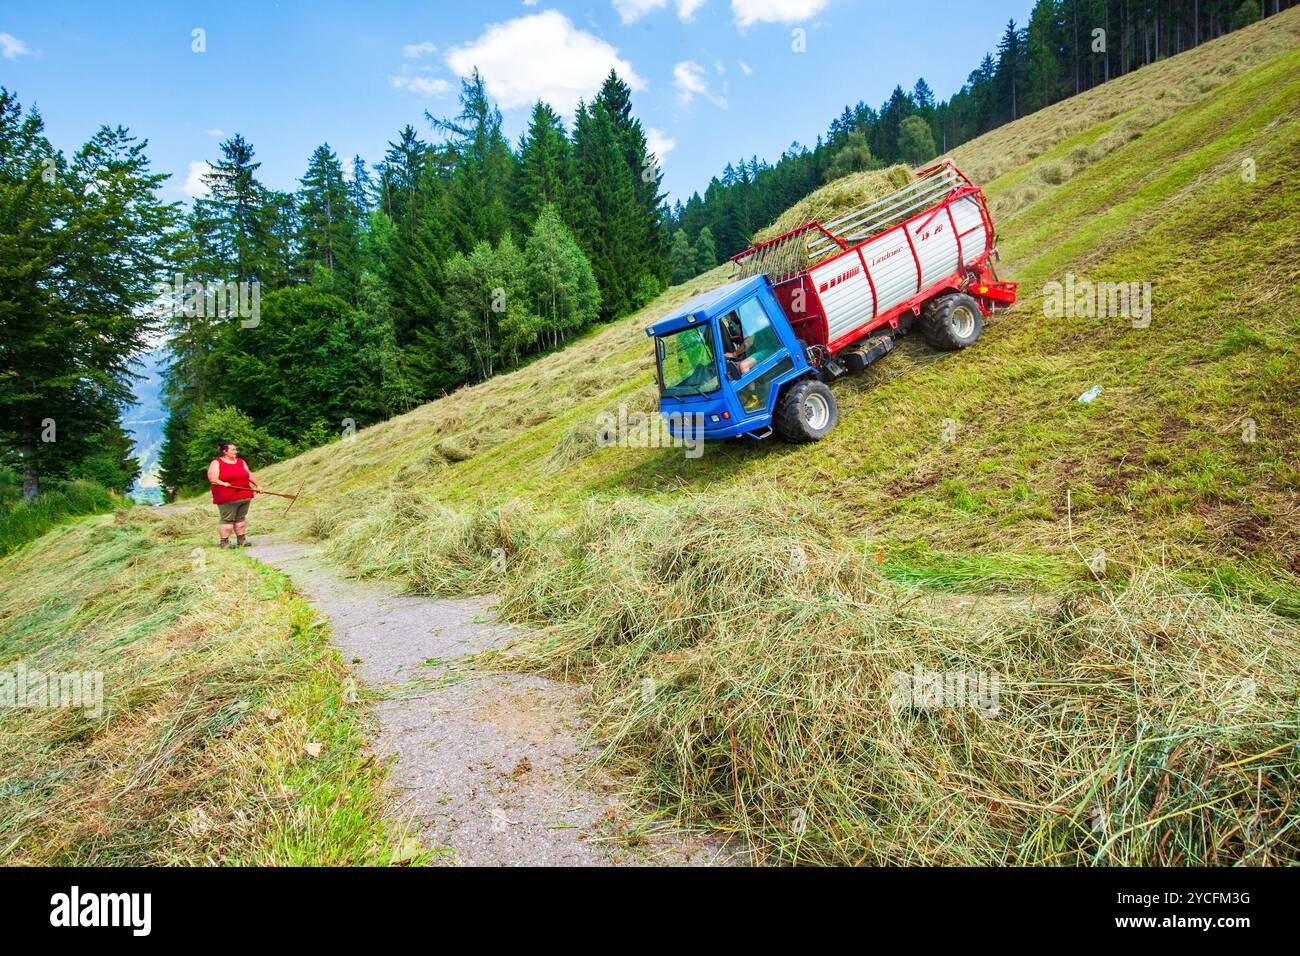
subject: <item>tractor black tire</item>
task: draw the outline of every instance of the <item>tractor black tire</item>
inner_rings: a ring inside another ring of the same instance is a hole
[[[787,442],[802,443],[817,441],[834,428],[838,420],[838,411],[832,392],[826,384],[815,379],[805,378],[792,383],[782,393],[778,400],[773,423],[776,433]]]
[[[925,339],[933,347],[949,351],[964,349],[975,342],[981,334],[983,325],[983,314],[973,298],[965,293],[950,293],[936,298],[927,303],[922,312],[920,324]]]

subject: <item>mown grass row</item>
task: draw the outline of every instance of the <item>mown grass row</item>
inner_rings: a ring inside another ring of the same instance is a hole
[[[0,690],[21,671],[101,680],[102,705],[83,695],[77,707],[0,707],[0,862],[12,864],[108,865],[113,864],[375,864],[422,861],[428,855],[391,822],[383,793],[384,773],[367,751],[370,726],[324,626],[283,577],[240,555],[206,548],[210,521],[137,509],[57,528],[0,564]]]

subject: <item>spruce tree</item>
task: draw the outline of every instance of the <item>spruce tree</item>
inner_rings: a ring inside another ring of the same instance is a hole
[[[680,284],[692,278],[696,273],[697,256],[684,230],[678,228],[673,235],[670,252],[671,283]]]
[[[466,250],[481,241],[497,243],[510,226],[509,199],[515,161],[502,131],[502,116],[489,100],[483,79],[475,69],[470,78],[462,80],[460,114],[454,119],[439,119],[426,112],[426,116],[436,129],[449,136],[448,146],[453,158],[448,197],[448,223],[457,247]]]
[[[146,307],[155,299],[168,267],[177,209],[156,197],[166,175],[151,172],[144,145],[123,128],[101,127],[70,162],[48,143],[39,113],[25,113],[16,98],[0,87],[0,329],[0,453],[22,465],[24,496],[37,496],[41,474],[76,474],[79,463],[106,450],[100,442],[120,428],[120,408],[131,400],[131,356],[142,349],[157,320]]]
[[[211,225],[212,250],[216,261],[224,268],[224,281],[264,281],[267,271],[274,271],[279,263],[268,253],[273,214],[268,212],[266,190],[255,176],[260,163],[253,160],[254,148],[239,134],[220,144],[221,157],[204,177],[210,195],[195,202],[196,213]]]
[[[631,114],[631,88],[611,70],[592,104],[592,109],[601,109],[609,115],[615,135],[632,176],[633,196],[642,231],[637,246],[642,264],[653,275],[662,279],[668,276],[668,238],[664,226],[665,212],[663,204],[665,196],[661,190],[663,174],[659,165],[660,159],[650,154],[646,136],[640,121]]]
[[[358,214],[344,179],[342,165],[326,143],[314,151],[302,180],[298,200],[298,238],[299,252],[307,274],[311,275],[316,267],[322,267],[334,273],[334,289],[351,301],[355,296],[357,235],[359,227]]]
[[[544,206],[553,204],[563,217],[568,204],[568,194],[570,190],[570,145],[562,120],[549,105],[539,101],[534,108],[529,128],[520,142],[518,173],[515,194],[517,221],[526,228],[531,227]]]
[[[582,246],[590,262],[602,293],[602,317],[611,318],[629,313],[635,301],[638,278],[646,268],[643,262],[645,229],[644,219],[638,206],[633,174],[609,112],[598,106],[579,104],[574,139],[575,193],[575,218]]]
[[[348,194],[359,220],[363,222],[368,216],[374,205],[374,183],[364,160],[360,155],[355,155],[351,162],[351,174],[348,181]]]
[[[708,226],[704,226],[700,230],[695,243],[697,266],[697,274],[708,271],[716,267],[718,263],[718,257],[712,231]]]

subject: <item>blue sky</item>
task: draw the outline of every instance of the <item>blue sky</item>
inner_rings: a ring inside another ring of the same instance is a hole
[[[148,140],[154,168],[173,174],[165,197],[180,200],[195,192],[203,163],[217,158],[219,139],[239,131],[254,144],[264,183],[283,190],[295,188],[313,148],[325,141],[345,159],[357,153],[373,164],[406,122],[428,137],[424,111],[454,116],[460,74],[477,64],[503,109],[507,134],[516,142],[533,101],[543,97],[568,118],[579,96],[590,96],[612,64],[634,88],[633,109],[653,135],[671,197],[685,199],[738,156],[774,159],[793,141],[811,144],[845,105],[862,99],[877,107],[897,82],[908,88],[923,75],[941,99],[957,89],[1012,18],[1023,25],[1033,0],[904,0],[593,0],[587,3],[516,0],[404,3],[392,2],[22,3],[5,0],[0,6],[0,83],[41,109],[52,142],[69,153],[102,124],[123,124]],[[195,52],[195,30],[201,30],[204,52]]]

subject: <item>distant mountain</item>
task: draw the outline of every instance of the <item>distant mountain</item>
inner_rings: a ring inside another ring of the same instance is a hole
[[[163,431],[167,416],[162,399],[163,372],[167,364],[166,348],[160,347],[137,356],[139,363],[138,370],[144,377],[135,384],[134,395],[137,404],[128,409],[123,421],[124,426],[133,436],[135,457],[140,461],[141,473],[130,493],[132,498],[138,502],[151,504],[160,503],[163,497],[159,484],[159,457],[163,440]]]

